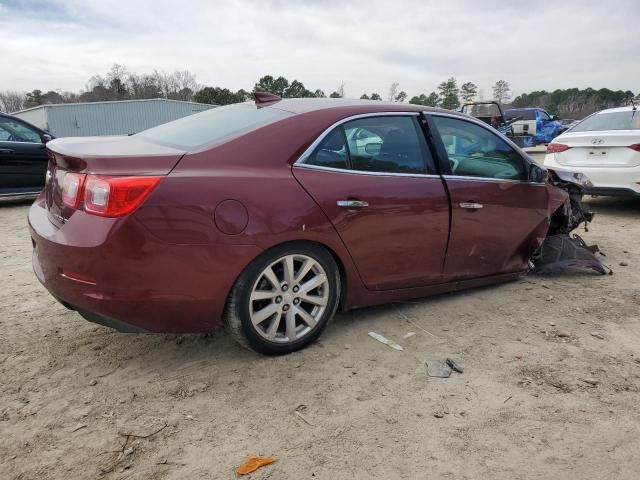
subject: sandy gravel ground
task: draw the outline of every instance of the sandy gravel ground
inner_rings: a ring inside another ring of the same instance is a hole
[[[640,202],[594,198],[591,203],[599,215],[585,239],[602,247],[615,274],[609,277],[584,274],[527,278],[500,286],[343,314],[330,326],[318,344],[288,357],[270,358],[255,355],[235,345],[224,333],[205,336],[124,335],[89,323],[55,302],[37,282],[30,267],[31,246],[25,225],[28,203],[3,202],[0,212],[0,479],[232,479],[236,468],[250,452],[277,457],[277,462],[248,476],[253,479],[543,479],[638,479],[640,474]],[[466,370],[447,379],[426,377],[425,360],[454,357]],[[405,346],[400,353],[366,336],[373,330]]]

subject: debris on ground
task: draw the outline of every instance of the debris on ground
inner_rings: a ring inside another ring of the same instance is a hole
[[[71,431],[72,433],[84,428],[85,428],[89,425],[85,424],[77,424]]]
[[[597,380],[590,378],[580,378],[579,380],[591,386],[591,387],[595,387],[597,386],[599,382]]]
[[[568,331],[559,329],[559,330],[556,331],[556,336],[560,338],[566,338],[571,336],[571,335]]]
[[[446,358],[446,364],[454,371],[461,374],[464,372],[463,368],[457,364],[454,360],[450,358]]]
[[[429,377],[447,378],[451,376],[452,369],[446,362],[438,361],[437,360],[433,361],[430,360],[426,362],[427,368],[427,373]]]
[[[368,332],[368,335],[378,341],[398,351],[404,351],[403,347],[399,345],[392,340],[388,339],[382,335],[379,334],[375,332]]]
[[[296,407],[294,411],[294,415],[305,423],[311,426],[314,426],[305,416],[303,413],[307,409],[307,405],[301,404]]]
[[[245,461],[236,470],[236,475],[241,476],[246,475],[253,472],[262,467],[276,462],[277,459],[269,457],[260,457],[253,455],[249,455]]]
[[[597,332],[591,332],[591,336],[592,336],[599,339],[604,340],[604,336],[600,334]]]
[[[415,335],[416,335],[416,333],[411,331],[412,332],[409,332],[404,335],[403,334],[403,339],[406,339],[411,337]]]

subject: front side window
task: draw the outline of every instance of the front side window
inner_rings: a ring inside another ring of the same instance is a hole
[[[352,120],[337,127],[325,137],[310,157],[306,160],[306,164],[370,172],[389,173],[424,174],[428,171],[426,165],[432,166],[432,159],[422,132],[414,116],[381,116]]]
[[[449,117],[433,116],[433,120],[446,151],[453,175],[495,179],[518,180],[526,180],[527,178],[524,160],[513,148],[497,135],[485,128],[470,122]]]
[[[0,118],[0,141],[28,142],[37,143],[42,143],[42,140],[38,132],[20,122],[6,118]]]

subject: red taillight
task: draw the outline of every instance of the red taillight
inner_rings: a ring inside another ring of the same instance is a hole
[[[558,153],[563,152],[572,147],[570,147],[564,144],[556,143],[552,143],[547,146],[546,153]]]
[[[160,178],[148,176],[140,177],[109,177],[88,175],[84,187],[84,208],[87,213],[108,217],[115,217],[125,215],[137,208],[159,182]]]
[[[638,144],[633,144],[628,147],[631,148],[633,150],[640,152],[640,143],[636,143]]]
[[[82,197],[82,190],[85,179],[85,175],[83,174],[71,173],[69,172],[64,175],[62,186],[62,199],[64,204],[73,208],[77,208]]]

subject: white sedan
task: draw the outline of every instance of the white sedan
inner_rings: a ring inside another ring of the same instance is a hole
[[[557,137],[548,145],[544,165],[553,168],[566,168],[583,173],[593,182],[593,187],[587,189],[587,193],[594,195],[619,196],[640,196],[640,108],[630,106],[603,110],[586,118],[566,132]]]

